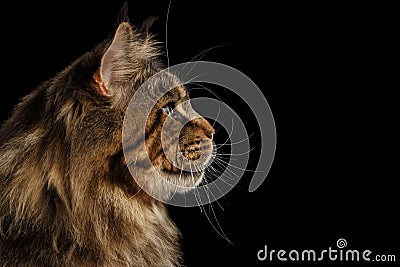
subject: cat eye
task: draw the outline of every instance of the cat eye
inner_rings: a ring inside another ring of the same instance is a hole
[[[184,123],[187,121],[185,119],[179,111],[174,111],[175,105],[174,103],[170,102],[162,108],[163,112],[164,112],[173,119],[181,122]]]
[[[170,103],[166,105],[161,109],[168,115],[171,115],[173,111],[173,108],[172,103]]]

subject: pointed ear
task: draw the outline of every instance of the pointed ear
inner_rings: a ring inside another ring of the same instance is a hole
[[[112,93],[110,89],[112,83],[115,82],[121,81],[121,78],[126,77],[127,73],[126,72],[129,68],[130,63],[129,60],[129,50],[132,42],[134,38],[134,33],[131,25],[127,22],[122,22],[117,29],[112,42],[104,54],[102,58],[100,67],[98,73],[95,74],[94,79],[98,84],[100,93],[106,95],[111,95]]]

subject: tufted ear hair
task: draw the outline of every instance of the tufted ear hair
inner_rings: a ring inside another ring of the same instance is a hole
[[[128,76],[127,70],[129,70],[130,61],[129,56],[130,46],[134,39],[134,32],[132,26],[127,22],[122,22],[118,27],[112,41],[110,45],[105,52],[101,60],[99,71],[95,74],[94,78],[98,85],[99,89],[99,93],[106,95],[110,95],[113,93],[111,88],[111,84],[115,82],[122,81]]]
[[[129,8],[128,3],[126,0],[122,5],[118,14],[116,27],[123,22],[129,22]]]

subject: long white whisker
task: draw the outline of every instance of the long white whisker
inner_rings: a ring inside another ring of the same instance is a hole
[[[194,90],[196,90],[203,89],[207,91],[213,95],[219,100],[222,102],[224,101],[214,92],[205,86],[199,83],[195,83],[197,82],[191,84],[193,84],[202,87],[200,88],[190,88],[189,91]]]
[[[183,169],[183,161],[180,168],[181,170],[180,175],[178,181],[180,181],[182,177]],[[172,196],[171,195],[171,199],[174,197],[177,192],[178,188],[177,184],[175,187],[175,190]]]
[[[217,228],[211,220],[210,218],[204,210],[204,215],[205,214],[207,219],[215,231],[224,239],[230,243],[233,244],[229,239],[223,230],[219,223],[218,219],[216,217],[214,210],[211,205],[212,212],[217,223],[219,229],[217,229]],[[202,208],[204,209],[204,207]]]
[[[194,189],[194,193],[196,201],[201,211],[202,212],[203,212],[202,208],[202,204],[199,202],[201,202],[200,195],[199,195],[199,199],[198,201],[196,193],[199,194],[197,188],[195,186]],[[195,180],[193,174],[192,166],[191,165],[191,161],[189,161],[190,172],[191,174],[193,184],[195,184]]]
[[[213,129],[215,127],[215,123],[218,121],[220,113],[220,107],[218,107],[218,110],[217,117],[214,121],[213,126],[212,124]],[[217,149],[216,145],[215,148]]]
[[[188,65],[188,64],[193,62],[193,60],[197,60],[198,61],[202,59],[206,54],[207,53],[213,49],[215,49],[221,47],[226,46],[229,44],[225,44],[221,45],[217,45],[209,48],[205,50],[204,50],[195,56],[189,61],[186,63],[179,73],[180,74]],[[186,76],[190,73],[195,66],[193,66],[189,71]],[[197,59],[200,55],[201,57]],[[196,62],[195,65],[197,64]]]
[[[218,176],[222,174],[222,172],[218,170],[214,167],[211,165],[207,168],[208,173],[210,173],[212,175]]]
[[[195,189],[194,187],[194,193],[195,199],[200,209],[200,212],[203,213],[203,209],[202,204],[201,204],[199,199],[197,197],[198,193],[199,194],[196,187]]]
[[[225,174],[222,172],[221,171],[219,175],[218,173],[218,178],[220,177],[224,177],[224,176],[228,178],[228,179],[233,181],[237,180],[235,178],[230,176],[225,173]],[[226,166],[224,166],[220,163],[216,163],[217,166],[222,167],[224,168],[222,169],[226,169]],[[233,185],[229,183],[223,179],[221,180],[228,185]],[[229,172],[230,172],[235,175],[236,174],[232,173],[229,169],[226,170]],[[212,168],[214,167],[209,166]],[[222,165],[219,165],[220,164]]]
[[[209,213],[212,213],[216,223],[219,229],[217,229],[217,226],[216,228],[207,214],[206,212],[205,214],[208,220],[213,227],[216,232],[223,238],[227,241],[232,244],[232,243],[227,236],[223,230],[218,220],[213,207],[211,203],[209,195],[206,189],[205,193],[206,191],[207,198],[208,198],[210,203],[208,204],[209,206],[209,211],[212,211]]]
[[[166,34],[166,48],[167,62],[167,66],[169,70],[170,64],[169,54],[168,45],[168,26],[169,16],[170,8],[172,0],[170,0],[168,7],[167,13],[166,24],[166,30],[165,28]]]
[[[222,163],[228,164],[224,161],[214,161],[216,164],[217,165],[229,172],[237,178],[240,177],[229,169],[225,167],[227,167],[228,166],[224,166]]]
[[[227,241],[232,244],[232,243],[227,236],[223,230],[217,218],[216,217],[213,207],[211,206],[211,210],[217,223],[219,229],[214,225],[210,218],[207,214],[204,207],[198,202],[201,202],[197,200],[197,196],[196,193],[197,193],[200,200],[200,193],[199,193],[197,188],[195,188],[195,196],[196,200],[199,205],[201,211],[205,214],[207,219],[213,228],[221,237]],[[191,174],[194,181],[194,179],[192,166],[189,160],[189,164],[191,172]],[[209,205],[211,205],[211,203],[210,198],[208,194],[207,190],[205,190],[207,197],[210,203]],[[196,171],[198,171],[195,165],[194,167]]]
[[[200,60],[209,52],[214,49],[226,46],[229,44],[223,44],[221,45],[216,45],[207,49],[204,50],[199,53],[192,58],[189,62],[192,62],[194,60]],[[185,65],[183,69],[187,66]]]
[[[225,167],[230,166],[237,169],[247,172],[258,173],[265,173],[265,171],[261,171],[246,169],[242,168],[230,163],[231,162],[226,162],[225,160],[220,158],[216,158],[215,160],[216,164],[226,163],[224,164],[228,165],[223,167]]]
[[[200,74],[196,76],[189,80],[185,82],[185,84],[189,84],[194,80],[203,75],[204,74]],[[178,77],[180,77],[179,75]]]
[[[228,156],[242,156],[248,154],[256,148],[254,147],[249,150],[245,152],[241,153],[219,153],[219,155]]]
[[[250,137],[254,135],[254,133],[251,133],[247,138],[240,140],[239,141],[228,144],[225,144],[217,145],[217,148],[219,148],[225,145],[231,146],[234,145],[238,144],[250,139]]]
[[[226,144],[228,141],[229,140],[231,139],[231,135],[233,134],[233,130],[234,126],[233,119],[232,120],[232,127],[229,133],[227,138],[223,144],[218,146],[220,147]]]
[[[219,191],[222,195],[223,193],[220,188],[219,188],[217,184],[215,184],[215,186]],[[222,207],[218,201],[217,199],[216,201],[222,210],[224,211],[223,207]],[[223,182],[230,186],[232,186],[232,185],[223,180],[222,179]],[[211,191],[209,188],[210,192],[211,192]]]
[[[247,170],[247,169],[236,166],[228,162],[220,160],[220,159],[217,160],[221,163],[225,163],[227,166],[224,167],[230,166],[236,169],[238,169],[244,171],[250,171],[252,170]]]
[[[205,191],[208,197],[207,189],[211,195],[212,195],[215,200],[215,201],[219,206],[222,210],[224,210],[223,208],[216,198],[212,191],[208,187],[204,187],[205,189]],[[219,191],[221,190],[217,187]],[[211,201],[210,200],[210,205],[211,205]],[[209,198],[208,196],[209,200],[211,199]]]

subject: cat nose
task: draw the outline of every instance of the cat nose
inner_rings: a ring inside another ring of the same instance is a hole
[[[201,126],[203,132],[204,132],[205,137],[209,138],[210,140],[214,140],[213,139],[215,132],[214,128],[204,119],[202,120],[204,120],[202,126],[201,124],[202,128]]]
[[[213,139],[215,132],[214,128],[211,126],[207,120],[203,119],[200,124],[200,126],[202,129],[206,137],[210,139],[210,140],[214,140]]]
[[[213,140],[213,137],[215,133],[214,131],[208,131],[207,133],[206,131],[206,135],[209,139]]]
[[[213,139],[215,132],[214,128],[212,127],[208,121],[203,118],[199,118],[192,121],[197,128],[198,126],[198,134],[200,134],[199,137],[201,137],[201,136],[209,138],[210,140],[214,140]]]

